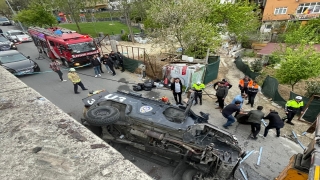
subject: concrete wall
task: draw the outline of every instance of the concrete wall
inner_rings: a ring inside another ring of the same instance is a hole
[[[58,180],[89,179],[127,180],[142,179],[147,180],[151,178],[143,172],[110,146],[60,109],[47,100],[40,94],[22,82],[17,78],[0,66],[0,128],[0,179],[6,180],[17,179],[60,179]]]

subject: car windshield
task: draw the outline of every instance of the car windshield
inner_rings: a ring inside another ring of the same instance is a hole
[[[7,38],[0,37],[0,43],[8,43],[10,41],[6,39]]]
[[[0,55],[0,62],[3,64],[14,62],[22,61],[27,59],[26,57],[21,54],[10,54],[8,55]]]
[[[0,18],[0,21],[8,21],[8,19],[6,18]]]
[[[71,48],[72,52],[72,54],[76,54],[90,51],[96,50],[96,47],[94,43],[92,42],[85,42],[83,43],[71,44],[67,47]]]
[[[22,32],[17,31],[19,32],[9,32],[10,35],[24,35],[24,33]]]

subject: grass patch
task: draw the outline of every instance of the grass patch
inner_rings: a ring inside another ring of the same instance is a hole
[[[126,32],[128,33],[129,31],[126,25],[119,22],[103,21],[105,22],[98,22],[90,23],[92,22],[86,23],[79,23],[79,24],[81,31],[82,34],[88,34],[93,37],[97,37],[99,32],[103,32],[105,35],[108,34],[110,35],[115,34],[120,34],[122,29]],[[73,30],[78,31],[77,27],[75,23],[72,23],[68,24],[61,24],[58,26],[65,28]],[[133,32],[136,33],[140,32],[140,30],[136,28],[132,28]]]

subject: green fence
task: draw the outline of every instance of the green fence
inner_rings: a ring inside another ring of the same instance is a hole
[[[259,73],[256,73],[250,70],[250,67],[242,61],[242,59],[238,56],[235,60],[236,67],[246,75],[250,77],[250,78],[254,80],[258,75],[259,77]]]
[[[204,79],[203,83],[206,84],[207,84],[216,79],[218,75],[220,60],[220,56],[209,56],[208,61],[208,65],[206,65],[206,68],[205,72]]]
[[[278,91],[278,87],[279,83],[278,83],[277,79],[273,78],[274,77],[267,76],[265,79],[261,88],[262,88],[262,92],[264,95],[265,96],[272,99],[272,101],[278,104],[284,108],[287,100],[283,99],[279,93]],[[303,119],[309,122],[313,122],[317,119],[316,118],[320,111],[320,100],[316,99],[314,99],[310,104],[308,108],[303,117]],[[294,98],[299,95],[292,92],[290,92],[290,99],[294,99]],[[303,100],[305,107],[309,101],[309,98],[303,97]]]
[[[142,62],[137,60],[136,60],[123,56],[124,62],[124,66],[125,70],[126,70],[132,73],[135,72],[135,71]]]

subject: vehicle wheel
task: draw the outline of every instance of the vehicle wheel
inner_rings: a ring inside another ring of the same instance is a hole
[[[103,126],[111,124],[117,121],[120,117],[120,113],[118,109],[114,107],[110,106],[98,106],[89,109],[86,114],[87,119],[87,123],[94,126]]]
[[[197,174],[197,170],[195,169],[188,169],[183,173],[182,178],[184,180],[196,180],[199,178],[195,177]]]
[[[40,67],[38,65],[38,67],[34,69],[34,72],[40,72]]]
[[[70,66],[68,62],[64,59],[61,59],[61,61],[62,61],[64,66],[68,68],[70,68]]]

